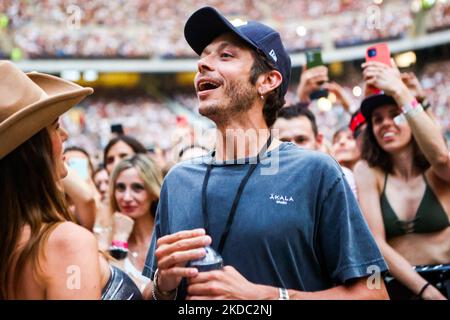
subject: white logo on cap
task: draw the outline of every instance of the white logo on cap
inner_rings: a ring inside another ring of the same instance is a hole
[[[234,19],[230,22],[234,25],[232,26],[238,27],[244,25],[246,25],[248,22],[239,18],[235,18],[237,19]]]
[[[269,53],[269,55],[273,58],[276,63],[277,61],[277,57],[275,52],[273,48]]]

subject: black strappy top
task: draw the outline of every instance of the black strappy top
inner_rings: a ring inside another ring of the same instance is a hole
[[[429,185],[425,176],[423,176],[426,184],[426,189],[417,211],[414,219],[409,221],[403,221],[398,219],[398,217],[392,208],[387,198],[385,193],[388,176],[386,173],[384,187],[380,198],[380,202],[384,225],[387,239],[398,236],[404,235],[410,233],[429,233],[442,230],[450,226],[449,219],[447,214],[433,191]]]

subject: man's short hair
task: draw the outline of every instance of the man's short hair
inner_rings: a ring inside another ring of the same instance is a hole
[[[284,94],[281,94],[281,86],[279,86],[271,91],[266,95],[266,99],[263,108],[263,115],[266,123],[268,127],[272,126],[276,120],[278,111],[282,108],[285,103],[285,99]],[[250,84],[255,85],[257,80],[260,75],[272,70],[276,70],[273,64],[266,56],[255,50],[251,50],[254,60],[250,74]]]
[[[306,117],[310,122],[315,136],[319,135],[318,134],[318,129],[315,116],[314,115],[308,108],[308,104],[302,103],[296,103],[296,104],[284,107],[280,109],[278,113],[277,118],[281,118],[289,120],[297,117],[302,116]]]

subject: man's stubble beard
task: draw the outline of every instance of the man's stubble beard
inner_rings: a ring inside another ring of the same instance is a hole
[[[225,97],[223,101],[219,101],[213,105],[209,105],[204,108],[199,110],[200,114],[212,120],[217,124],[225,124],[235,117],[237,117],[251,109],[254,101],[258,96],[256,88],[250,83],[249,79],[245,80],[235,81],[230,82],[230,86],[225,89]]]

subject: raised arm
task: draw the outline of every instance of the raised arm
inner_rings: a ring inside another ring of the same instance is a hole
[[[301,75],[300,82],[297,88],[297,96],[300,102],[308,103],[311,102],[310,98],[310,94],[315,91],[320,89],[320,88],[323,83],[328,81],[328,71],[327,67],[323,66],[320,66],[309,69],[303,68],[303,71]]]
[[[82,178],[78,176],[74,170],[68,167],[68,175],[62,180],[62,184],[64,191],[70,198],[73,202],[75,206],[76,210],[76,217],[79,223],[84,227],[92,231],[95,223],[96,214],[97,208],[95,198],[95,193],[89,184],[85,182]]]
[[[450,156],[448,148],[439,127],[430,117],[430,116],[419,107],[414,107],[415,97],[403,82],[399,74],[396,70],[381,63],[374,62],[364,63],[364,78],[366,83],[374,86],[384,91],[395,99],[400,108],[406,110],[413,107],[413,110],[406,112],[405,116],[411,128],[413,135],[425,157],[430,163],[433,171],[438,177],[447,182],[450,182]]]

